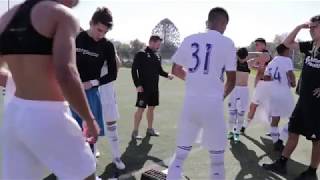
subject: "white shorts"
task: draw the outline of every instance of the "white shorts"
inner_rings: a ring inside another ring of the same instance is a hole
[[[255,89],[254,92],[252,99],[252,103],[259,105],[259,104],[264,103],[265,99],[271,95],[271,81],[266,81],[260,80],[257,84]]]
[[[290,117],[293,111],[295,106],[294,99],[293,95],[289,87],[284,87],[277,85],[274,82],[272,86],[274,90],[271,92],[270,101],[270,106],[269,104],[270,110],[270,115],[274,117],[276,116],[279,117],[284,118],[286,119]]]
[[[69,180],[78,179],[83,179],[94,173],[96,169],[96,162],[88,143],[86,143],[80,128],[76,121],[70,116],[69,107],[65,102],[43,101],[36,101],[26,100],[15,97],[13,97],[4,113],[2,153],[2,179],[40,179],[44,177],[45,169],[49,170],[53,173],[60,179],[65,179]]]
[[[201,100],[197,97],[187,97],[185,101],[180,120],[178,125],[177,140],[177,146],[192,146],[196,139],[199,133],[200,129],[203,129],[202,138],[201,142],[203,146],[209,150],[224,150],[226,146],[227,142],[226,131],[226,126],[224,118],[223,106],[223,102],[220,98],[219,100],[212,98],[205,98]]]
[[[247,111],[248,107],[249,97],[249,90],[247,86],[235,86],[235,87],[231,93],[229,98],[229,102],[228,104],[229,110],[234,110],[243,111],[243,112]]]
[[[102,109],[103,117],[104,121],[108,122],[112,122],[118,120],[120,117],[116,97],[116,93],[112,83],[113,82],[106,84],[99,87],[99,91],[101,99]]]
[[[13,97],[16,90],[15,84],[12,77],[10,73],[8,73],[8,75],[5,88],[4,97],[4,109],[6,108],[9,102],[12,98]]]

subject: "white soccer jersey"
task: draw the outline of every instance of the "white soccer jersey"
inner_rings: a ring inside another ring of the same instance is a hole
[[[192,35],[185,38],[181,45],[178,49],[175,54],[172,58],[173,62],[186,68],[187,68],[186,81],[186,96],[199,96],[212,97],[222,99],[224,90],[224,71],[236,71],[236,49],[232,40],[224,36],[220,33],[213,30],[209,30],[209,31]]]
[[[268,65],[266,68],[265,73],[265,75],[271,76],[272,79],[275,84],[276,82],[276,85],[279,85],[283,87],[290,87],[289,84],[287,74],[288,71],[293,71],[293,65],[292,60],[288,57],[280,56],[276,56]]]

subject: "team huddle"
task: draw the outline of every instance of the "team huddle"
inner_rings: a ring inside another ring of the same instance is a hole
[[[224,156],[228,140],[239,143],[241,133],[245,133],[253,119],[266,123],[270,128],[268,134],[272,139],[274,150],[281,152],[281,156],[274,163],[261,165],[264,169],[283,174],[287,173],[287,162],[298,143],[299,135],[304,136],[312,142],[312,152],[310,166],[295,179],[300,180],[309,180],[318,179],[316,172],[320,162],[320,123],[317,110],[320,104],[320,64],[320,16],[312,17],[309,22],[296,27],[281,44],[276,47],[277,55],[273,57],[267,49],[266,39],[260,38],[255,40],[255,51],[250,51],[246,48],[236,49],[234,42],[229,38],[223,35],[229,22],[229,15],[225,9],[217,7],[210,10],[206,24],[207,31],[191,35],[185,38],[171,59],[173,63],[171,73],[165,72],[161,65],[161,57],[158,53],[162,40],[159,35],[151,35],[148,46],[135,55],[131,71],[133,82],[137,92],[136,109],[131,137],[134,140],[140,140],[139,127],[145,108],[148,123],[147,136],[161,136],[153,126],[155,107],[159,105],[159,75],[172,80],[174,76],[184,81],[186,90],[183,107],[178,124],[175,153],[169,165],[167,179],[172,180],[182,179],[183,164],[200,134],[202,146],[208,150],[210,161],[210,179],[225,179]],[[44,168],[48,169],[60,179],[100,179],[96,175],[96,159],[99,155],[97,144],[98,136],[106,136],[111,147],[112,161],[118,170],[126,169],[125,163],[121,160],[117,121],[120,117],[114,83],[117,78],[120,61],[113,43],[104,36],[113,28],[113,16],[107,7],[98,8],[92,16],[89,30],[82,30],[70,9],[78,4],[78,0],[26,0],[25,2],[12,8],[0,18],[0,85],[5,87],[2,152],[2,179],[41,179],[44,175]],[[298,84],[294,73],[294,68],[291,56],[291,50],[299,50],[306,56]],[[295,42],[296,36],[303,29],[309,29],[312,40],[307,42]],[[249,94],[249,75],[255,71],[254,93],[250,101]],[[295,106],[291,88],[297,87],[299,98]],[[228,124],[224,118],[224,100],[228,102]],[[279,120],[287,120],[279,131]]]

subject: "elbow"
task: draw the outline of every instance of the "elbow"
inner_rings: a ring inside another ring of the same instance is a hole
[[[74,79],[79,78],[79,75],[77,69],[70,67],[65,67],[61,68],[57,71],[56,76],[57,80],[60,85],[68,84],[71,81],[76,80]]]

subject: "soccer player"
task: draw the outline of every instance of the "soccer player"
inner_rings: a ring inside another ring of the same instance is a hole
[[[99,90],[101,99],[102,107],[102,112],[103,118],[106,123],[107,127],[107,131],[106,131],[109,143],[111,147],[112,157],[113,157],[113,161],[117,168],[121,170],[125,169],[125,165],[120,158],[121,157],[119,145],[119,142],[117,121],[120,117],[116,97],[116,92],[113,84],[114,81],[104,84],[100,84]],[[107,75],[108,73],[108,63],[105,63],[102,69],[101,73],[102,77]],[[117,53],[115,53],[116,62],[117,64],[116,69],[117,67],[116,71],[117,73],[121,63],[118,56],[117,57]]]
[[[274,149],[277,151],[282,151],[283,147],[283,142],[287,136],[288,128],[287,123],[280,134],[277,126],[281,118],[289,118],[294,108],[294,100],[293,95],[290,88],[296,86],[295,76],[293,72],[293,65],[292,61],[290,57],[290,50],[282,44],[276,47],[278,55],[270,62],[266,68],[264,79],[267,81],[272,81],[270,85],[272,89],[271,90],[271,95],[269,101],[269,113],[272,118],[271,125],[271,133],[272,131],[271,137],[274,144]],[[282,137],[279,136],[282,135]]]
[[[157,52],[160,47],[162,39],[157,35],[152,35],[149,40],[149,45],[144,50],[139,52],[135,55],[132,67],[132,78],[137,91],[137,98],[136,105],[137,109],[134,115],[134,128],[132,134],[132,139],[142,139],[138,132],[139,126],[142,119],[143,113],[146,107],[148,106],[147,113],[148,128],[146,134],[149,136],[159,136],[160,134],[153,128],[154,114],[155,107],[159,105],[159,90],[158,86],[159,82],[159,75],[167,78],[171,80],[173,76],[164,71],[161,65],[161,57]]]
[[[0,60],[7,63],[16,86],[15,96],[10,100],[4,113],[3,127],[1,179],[42,179],[46,169],[50,169],[60,179],[95,179],[96,162],[76,121],[69,114],[69,103],[79,114],[83,119],[87,128],[86,135],[92,142],[96,141],[99,129],[94,118],[88,106],[75,64],[75,37],[79,30],[79,25],[69,8],[75,6],[78,1],[72,0],[58,0],[54,1],[40,0],[28,0],[11,9],[0,18]]]
[[[90,26],[89,30],[80,32],[76,39],[76,48],[77,66],[85,91],[90,107],[100,127],[100,136],[105,136],[104,128],[104,124],[102,112],[102,108],[100,96],[98,88],[100,84],[106,84],[115,80],[117,76],[116,69],[115,53],[115,49],[112,43],[105,38],[106,33],[112,29],[113,24],[113,20],[112,15],[108,8],[102,7],[96,10],[93,15],[90,22]],[[100,78],[102,66],[106,62],[108,66],[108,74]],[[82,124],[82,120],[77,114],[73,112],[73,115],[78,122],[81,127]],[[94,145],[91,145],[92,150],[95,151]]]
[[[235,87],[231,93],[229,99],[228,108],[229,106],[229,130],[228,139],[234,140],[235,142],[239,141],[240,131],[243,125],[244,121],[244,116],[246,111],[248,107],[249,96],[248,81],[250,70],[247,62],[248,52],[246,48],[240,48],[237,52],[237,66],[236,79],[236,83]]]
[[[211,160],[210,179],[225,179],[224,166],[224,153],[227,141],[226,132],[226,124],[224,120],[224,105],[223,101],[234,88],[236,79],[236,49],[232,40],[222,34],[226,29],[229,19],[227,11],[219,6],[210,10],[208,17],[207,24],[208,31],[204,33],[199,33],[186,37],[172,59],[174,63],[172,69],[172,73],[181,79],[186,80],[186,89],[185,100],[180,120],[178,125],[177,142],[177,146],[174,158],[169,168],[167,179],[172,180],[181,179],[183,163],[187,157],[197,136],[200,129],[203,128],[202,143],[205,148],[209,151]],[[224,88],[224,72],[226,73],[227,80]]]
[[[297,26],[287,37],[284,42],[285,46],[291,49],[300,49],[300,51],[306,55],[303,68],[301,74],[300,95],[297,103],[289,121],[289,137],[281,156],[278,160],[271,164],[264,164],[265,169],[282,173],[286,173],[286,165],[288,160],[298,144],[299,135],[302,135],[312,142],[312,148],[311,161],[308,169],[301,173],[297,178],[297,180],[318,180],[316,172],[320,162],[320,123],[318,110],[320,106],[320,78],[317,78],[320,74],[320,15],[311,18],[310,22]],[[295,42],[296,35],[303,29],[309,29],[312,41],[302,42]]]
[[[256,110],[259,105],[263,101],[263,97],[265,94],[265,90],[264,90],[267,83],[264,82],[264,72],[267,65],[272,58],[269,54],[267,49],[266,48],[266,44],[267,46],[265,39],[261,38],[259,38],[255,40],[255,45],[256,51],[262,53],[260,56],[253,61],[250,61],[249,64],[250,68],[257,70],[257,73],[255,79],[255,89],[252,100],[249,107],[249,111],[247,115],[247,120],[246,124],[250,122],[254,118]],[[242,132],[244,132],[246,127],[245,126],[242,128]]]

